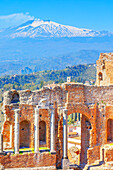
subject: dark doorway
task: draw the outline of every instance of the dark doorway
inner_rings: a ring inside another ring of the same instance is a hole
[[[40,121],[39,124],[39,136],[40,144],[43,144],[41,145],[46,144],[46,123],[44,121]]]
[[[109,142],[113,142],[113,120],[112,119],[108,119],[107,126],[107,141]]]
[[[21,122],[20,125],[20,147],[30,147],[30,123],[27,121],[25,120]]]

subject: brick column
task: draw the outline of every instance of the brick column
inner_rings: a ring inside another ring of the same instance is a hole
[[[67,152],[67,109],[64,109],[63,112],[63,159],[68,159]]]
[[[39,109],[38,105],[35,109],[35,129],[34,127],[35,131],[35,149],[34,149],[36,154],[37,153],[39,152]]]
[[[50,152],[52,153],[56,153],[55,148],[55,108],[54,110],[53,105],[50,105],[51,115],[51,122],[50,126],[51,132],[50,130],[51,134],[50,147]]]
[[[19,109],[16,109],[15,112],[15,139],[14,143],[15,145],[14,144],[15,148],[15,154],[18,154],[19,152]]]

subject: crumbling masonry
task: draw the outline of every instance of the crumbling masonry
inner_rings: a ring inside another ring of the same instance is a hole
[[[80,163],[83,167],[87,164],[90,165],[98,160],[103,162],[106,164],[113,161],[113,146],[108,144],[113,142],[113,53],[105,53],[101,54],[99,59],[97,62],[97,76],[96,85],[92,86],[88,86],[81,84],[70,82],[65,83],[61,86],[57,86],[52,89],[45,87],[40,90],[34,91],[27,90],[21,91],[12,90],[4,93],[3,110],[5,117],[5,121],[3,125],[3,145],[4,149],[13,148],[15,149],[15,155],[5,155],[7,156],[0,155],[0,162],[5,168],[28,167],[37,167],[50,166],[50,168],[54,169],[62,164],[62,168],[68,167],[67,142],[67,116],[73,113],[82,113],[81,122],[81,146]],[[19,155],[19,147],[26,147],[35,148],[35,153]],[[39,152],[39,146],[50,148],[51,155],[48,152],[42,153]],[[2,147],[2,143],[0,146]],[[1,151],[2,154],[2,148]]]

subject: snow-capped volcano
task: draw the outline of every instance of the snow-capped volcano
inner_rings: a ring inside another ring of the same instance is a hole
[[[50,21],[46,20],[48,21],[37,19],[33,20],[31,20],[11,30],[13,30],[13,31],[10,36],[13,38],[20,37],[28,37],[32,38],[39,37],[93,37],[110,35],[113,34],[106,31],[93,31],[89,29],[84,29],[78,28],[71,26],[67,26],[63,25]]]
[[[21,70],[25,70],[23,72],[28,74],[28,72],[35,72],[43,70],[53,70],[62,69],[68,66],[79,64],[90,63],[94,63],[98,58],[100,52],[113,52],[113,33],[106,31],[94,31],[90,29],[84,29],[68,26],[62,25],[51,21],[47,21],[38,19],[34,19],[34,17],[27,16],[23,14],[18,14],[16,15],[6,16],[5,19],[0,19],[0,75],[9,74],[20,74]],[[17,18],[19,18],[17,23]]]

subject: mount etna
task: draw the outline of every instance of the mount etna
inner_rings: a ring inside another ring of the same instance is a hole
[[[0,28],[0,75],[11,74],[26,74],[38,71],[45,70],[53,70],[64,69],[65,67],[80,64],[87,64],[94,63],[98,58],[100,52],[107,52],[113,51],[113,33],[106,31],[94,31],[90,29],[85,29],[62,25],[51,21],[46,21],[38,19],[33,19],[17,26],[10,27],[4,28]]]

